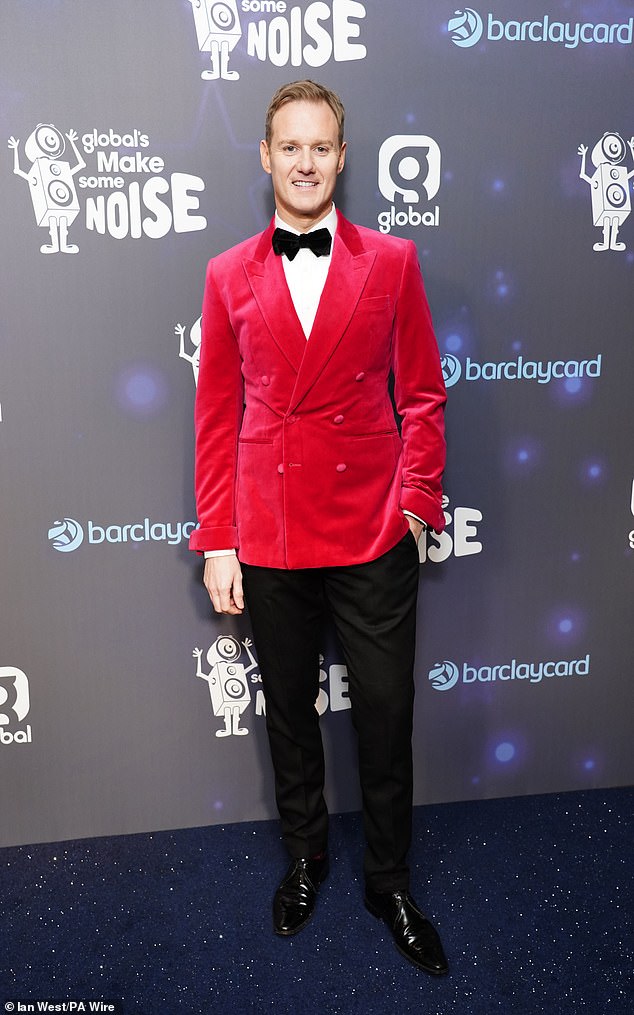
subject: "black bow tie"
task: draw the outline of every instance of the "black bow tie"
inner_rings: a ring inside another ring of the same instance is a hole
[[[309,248],[317,256],[324,256],[330,254],[332,238],[328,228],[322,228],[309,233],[295,234],[287,230],[278,227],[274,231],[272,238],[272,245],[274,253],[278,255],[285,254],[291,262],[301,248]]]

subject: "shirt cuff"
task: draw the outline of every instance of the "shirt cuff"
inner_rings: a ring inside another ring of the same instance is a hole
[[[236,553],[235,549],[223,549],[225,550],[205,551],[204,554],[204,558],[207,559],[216,557],[220,557],[232,555],[235,557]]]
[[[416,520],[423,526],[423,530],[427,530],[428,524],[422,519],[418,516],[412,512],[408,510],[403,510],[403,514]]]

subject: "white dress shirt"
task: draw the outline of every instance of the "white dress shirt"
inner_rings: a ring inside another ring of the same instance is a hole
[[[306,339],[309,339],[332,259],[332,245],[330,255],[317,256],[308,248],[300,248],[293,260],[289,260],[287,256],[281,255],[283,268],[295,310],[302,326]],[[318,229],[328,228],[334,244],[337,222],[337,216],[334,203],[328,215],[307,232],[312,232]],[[301,231],[286,224],[276,211],[275,218],[275,225],[299,236]]]

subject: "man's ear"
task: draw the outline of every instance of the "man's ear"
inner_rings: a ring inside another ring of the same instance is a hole
[[[347,142],[344,141],[341,146],[339,157],[337,172],[339,174],[344,169],[347,147]]]
[[[271,169],[269,151],[267,143],[265,140],[261,140],[260,145],[260,153],[261,163],[263,168],[267,173],[271,174]]]

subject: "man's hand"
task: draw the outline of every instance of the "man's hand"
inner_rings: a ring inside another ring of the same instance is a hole
[[[214,609],[218,613],[233,615],[241,614],[244,609],[244,600],[242,584],[242,574],[239,562],[235,555],[206,558],[203,580],[211,599]]]
[[[423,530],[423,524],[415,518],[407,514],[407,521],[417,543],[421,534]]]

